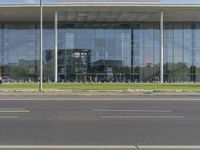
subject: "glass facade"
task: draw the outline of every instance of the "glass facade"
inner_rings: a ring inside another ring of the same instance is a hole
[[[8,77],[13,80],[20,81],[36,80],[38,72],[38,68],[37,66],[38,60],[37,56],[38,48],[38,34],[37,30],[34,25],[30,24],[21,25],[11,24],[1,25],[0,36],[0,67],[0,71],[2,76],[4,76]]]
[[[58,36],[58,78],[59,82],[150,82],[159,81],[160,77],[160,34],[159,23],[108,23],[79,23],[71,24],[59,23]],[[39,25],[32,23],[5,23],[0,26],[0,74],[9,78],[10,80],[20,82],[38,81],[39,73]],[[167,82],[200,82],[200,23],[190,23],[164,23],[164,81]],[[44,35],[44,79],[46,82],[54,80],[54,28],[53,23],[45,24]]]
[[[180,82],[184,81],[193,82],[200,81],[200,76],[199,72],[200,66],[200,62],[199,58],[200,54],[200,35],[199,37],[200,29],[200,24],[198,23],[167,23],[165,24],[164,37],[164,58],[165,64],[164,66],[165,80],[169,82]]]
[[[131,70],[131,29],[125,29],[117,28],[119,29],[99,28],[87,28],[85,29],[81,28],[73,29],[65,28],[61,28],[58,33],[59,37],[58,48],[59,48],[58,57],[58,72],[59,80],[66,81],[84,81],[107,82],[105,81],[124,82],[130,80]],[[64,65],[63,61],[65,61],[65,65]],[[69,52],[66,54],[67,50]]]

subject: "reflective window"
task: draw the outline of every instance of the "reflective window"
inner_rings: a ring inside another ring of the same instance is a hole
[[[58,71],[59,81],[68,82],[66,81],[75,82],[156,82],[160,80],[160,34],[159,23],[138,23],[130,24],[127,28],[118,24],[107,23],[91,24],[84,25],[83,23],[70,26],[63,25],[59,22],[58,39]],[[38,24],[30,23],[9,23],[7,24],[2,24],[0,30],[0,71],[1,75],[6,76],[15,81],[38,81],[39,67],[38,68],[40,43],[39,38],[40,33]],[[200,81],[200,63],[199,59],[200,55],[200,23],[190,23],[165,23],[164,28],[164,78],[165,82],[193,82]],[[54,81],[54,64],[55,60],[54,41],[54,30],[53,23],[45,24],[44,33],[44,81]]]
[[[131,74],[131,29],[119,29],[85,28],[87,29],[81,28],[72,29],[66,28],[59,28],[59,46],[58,59],[59,65],[58,67],[59,81],[71,81],[82,82],[86,81],[97,82],[128,82],[129,78]]]
[[[38,74],[37,63],[37,43],[38,36],[37,31],[38,30],[34,29],[35,25],[29,24],[4,24],[6,25],[2,25],[1,32],[1,50],[0,48],[1,54],[1,67],[0,71],[2,76],[6,76],[12,80],[21,82],[30,81],[36,81],[38,77],[37,74]]]
[[[199,65],[198,61],[199,51],[199,28],[199,23],[167,23],[169,24],[165,24],[164,45],[164,59],[165,63],[164,67],[165,77],[165,81],[170,82],[194,82],[199,81]]]

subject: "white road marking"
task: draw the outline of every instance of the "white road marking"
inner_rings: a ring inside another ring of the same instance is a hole
[[[0,116],[0,119],[18,119],[20,117],[18,116]]]
[[[173,111],[171,110],[118,110],[104,109],[93,109],[93,111],[98,112],[149,112],[164,113],[170,113]]]
[[[133,145],[0,145],[0,149],[51,149],[49,148],[54,149],[137,149],[137,147]]]
[[[20,110],[22,111],[18,110],[9,110],[11,111],[7,110],[2,111],[4,110],[0,110],[0,113],[29,113],[31,111],[29,110]]]
[[[0,108],[0,113],[29,113],[30,111],[31,110],[27,110],[24,108]]]
[[[170,145],[165,145],[161,146],[163,145],[158,146],[154,145],[156,146],[152,145],[147,146],[149,145],[138,145],[137,147],[142,150],[148,149],[157,150],[194,150],[198,149],[199,150],[200,148],[200,146],[198,145],[185,146],[183,145],[172,145],[174,146]]]
[[[180,119],[184,118],[184,116],[101,116],[102,119]]]

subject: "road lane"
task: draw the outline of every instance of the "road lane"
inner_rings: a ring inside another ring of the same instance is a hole
[[[199,145],[200,137],[200,101],[149,101],[128,101],[124,100],[118,101],[109,101],[105,100],[97,101],[35,101],[17,101],[12,100],[8,101],[0,101],[1,108],[12,108],[16,110],[20,110],[20,108],[25,108],[22,110],[29,110],[29,113],[0,113],[0,114],[7,115],[9,114],[13,116],[18,115],[17,119],[0,120],[0,145]],[[112,118],[101,118],[101,116],[142,116],[142,117],[135,119],[126,118],[128,119],[120,118],[116,119]],[[171,116],[175,118],[168,118],[162,119],[166,116]],[[180,116],[185,118],[176,118],[176,116]],[[150,118],[153,116],[159,116],[154,118]]]

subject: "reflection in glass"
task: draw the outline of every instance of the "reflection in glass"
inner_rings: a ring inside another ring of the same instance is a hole
[[[59,61],[58,59],[59,64],[58,68],[59,68],[58,72],[59,76],[59,81],[69,81],[84,82],[88,81],[93,82],[124,82],[130,80],[127,76],[130,76],[131,64],[131,29],[90,29],[76,28],[78,29],[61,28],[59,31]],[[65,65],[62,63],[65,62]]]
[[[84,26],[84,23],[67,26],[63,23],[59,23],[58,38],[58,76],[60,82],[158,82],[160,78],[160,36],[159,23],[136,23],[125,26],[118,23],[99,23],[97,26],[88,24]],[[18,24],[9,23],[1,25],[0,32],[0,74],[18,82],[33,82],[38,81],[38,76],[39,70],[38,66],[39,62],[39,25],[32,23],[20,23]],[[164,76],[165,82],[200,82],[200,23],[165,23],[164,32]],[[53,23],[45,24],[44,35],[44,80],[47,82],[54,80],[54,54],[54,30]]]

